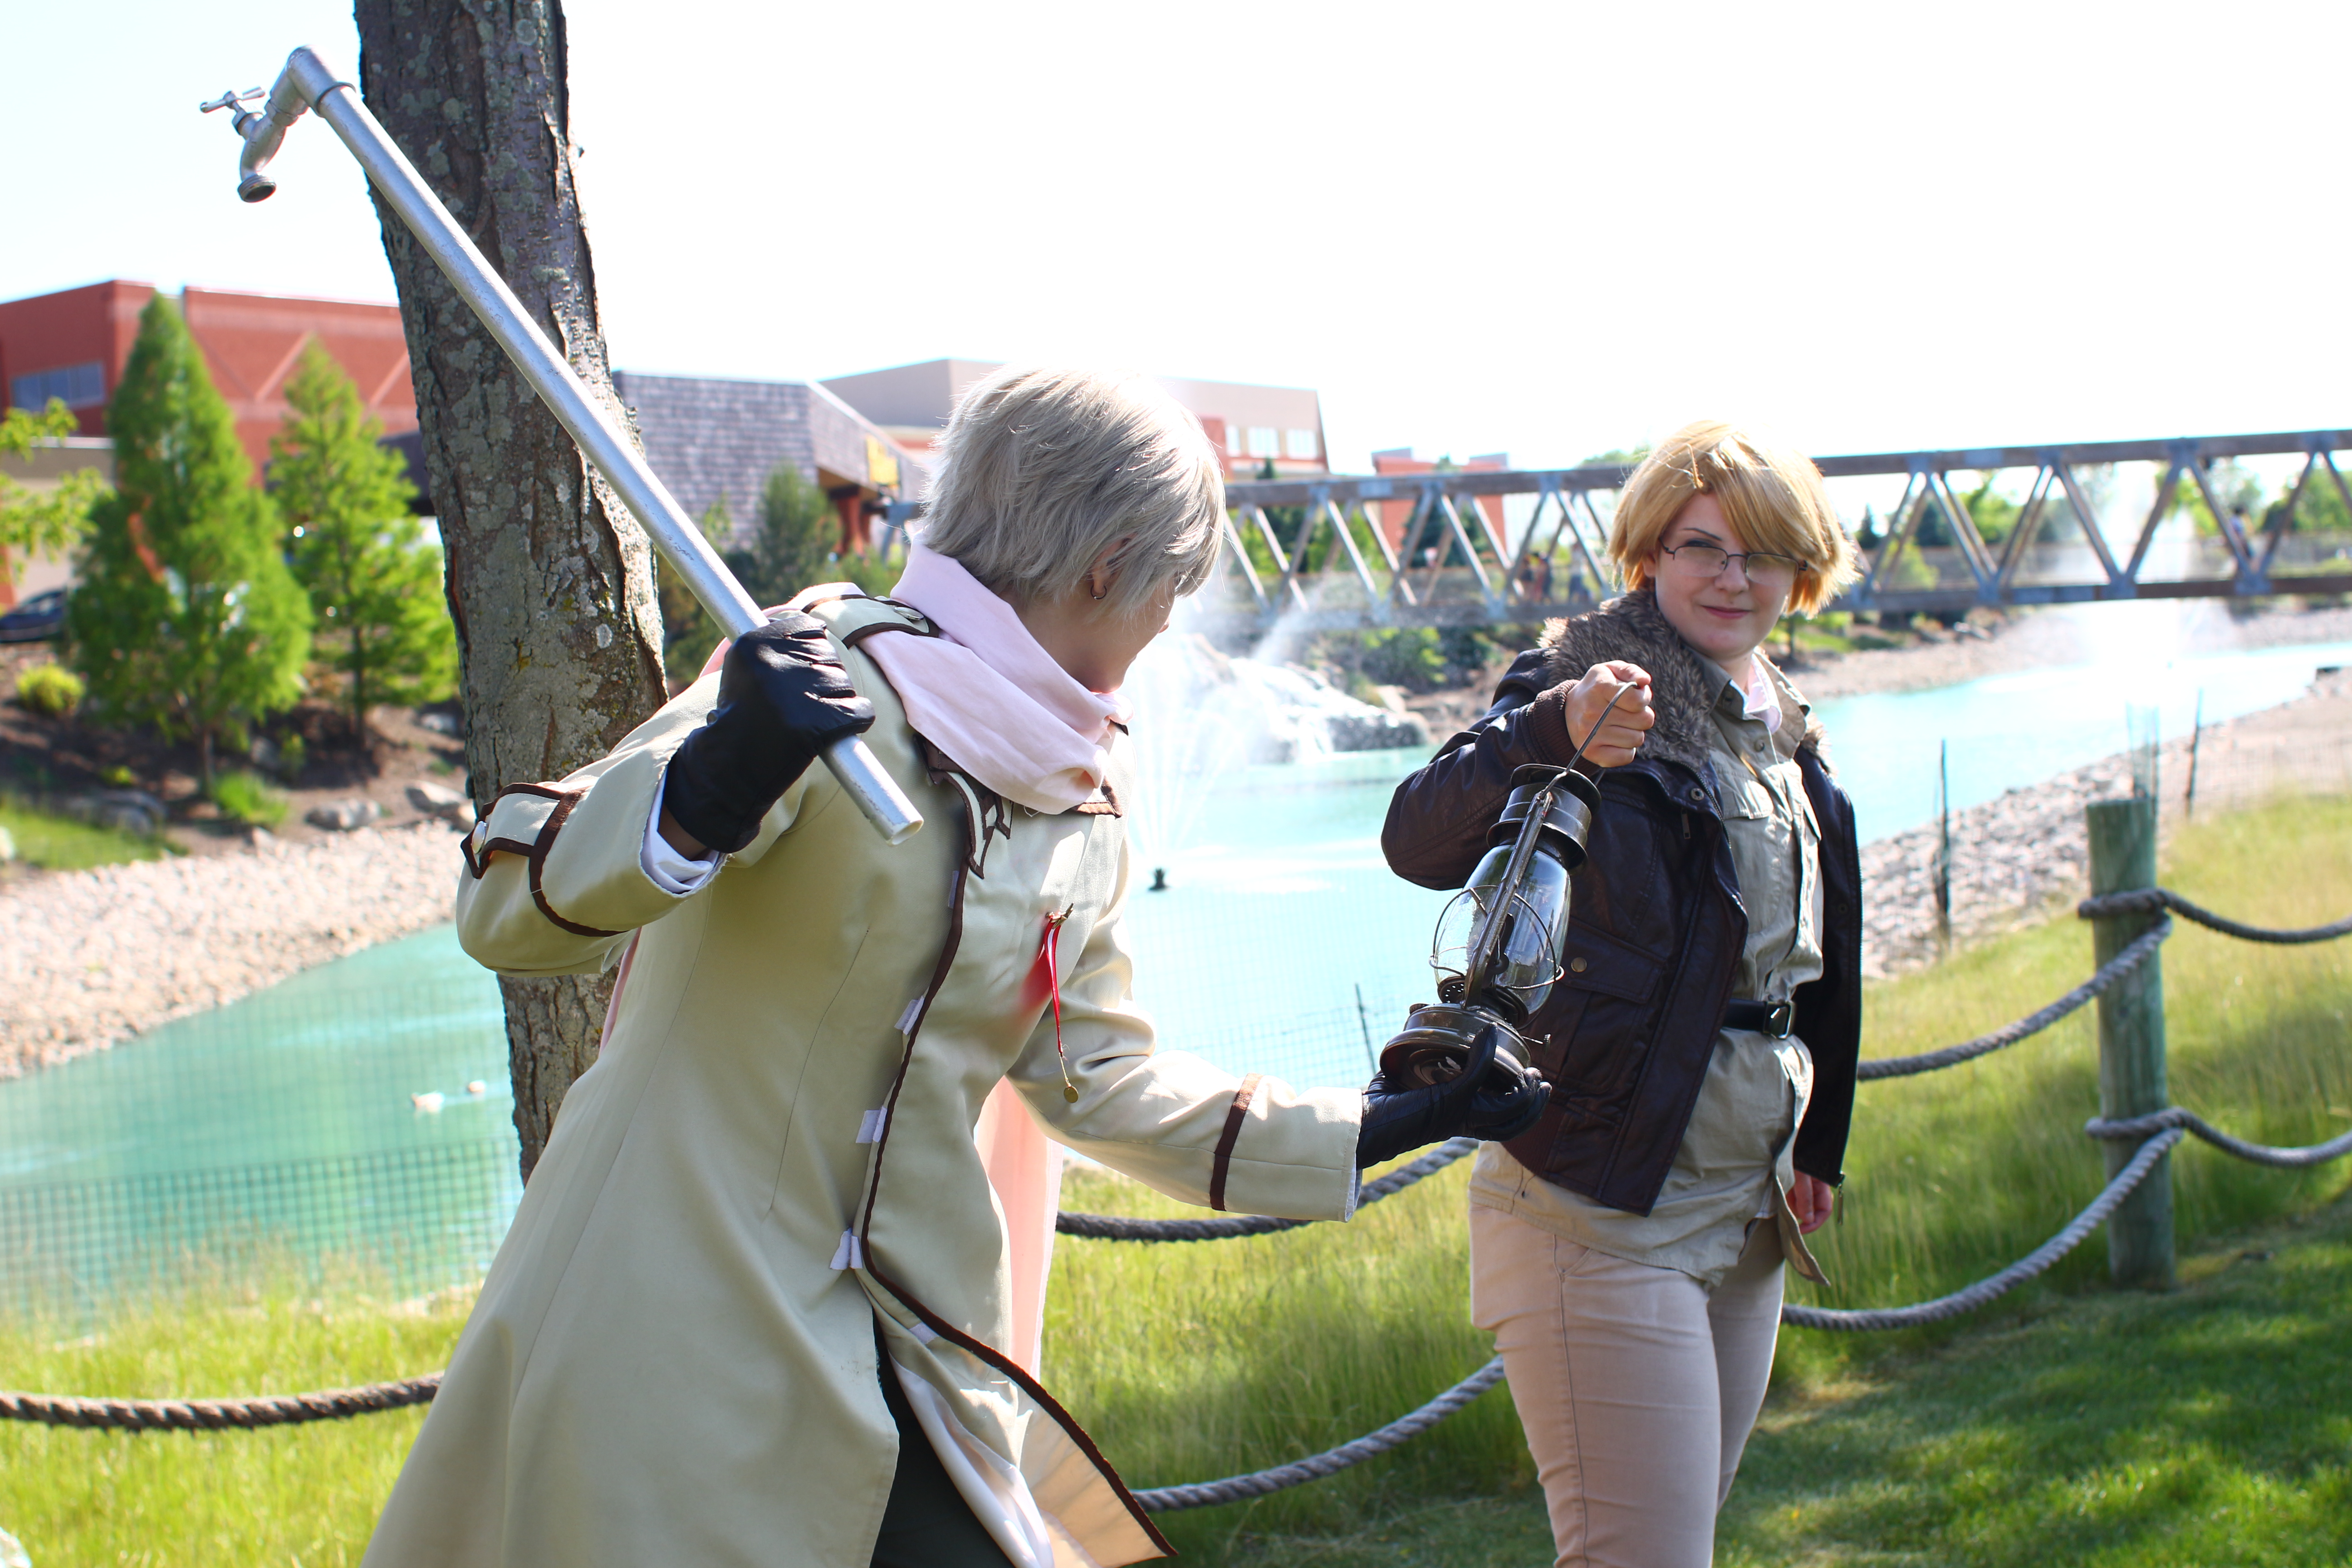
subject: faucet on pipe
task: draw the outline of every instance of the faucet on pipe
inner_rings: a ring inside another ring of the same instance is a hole
[[[218,100],[200,105],[201,113],[229,108],[232,126],[243,142],[237,195],[248,205],[265,200],[276,192],[277,184],[262,172],[278,153],[286,132],[308,107],[290,72],[282,72],[260,110],[243,106],[266,96],[260,88],[226,93]]]
[[[375,186],[565,429],[639,521],[657,552],[730,637],[763,625],[761,612],[631,443],[613,426],[589,390],[357,96],[308,47],[294,49],[261,110],[243,106],[263,97],[259,89],[226,93],[200,110],[228,108],[241,142],[239,196],[249,203],[266,199],[277,187],[265,172],[291,124],[309,107],[334,130]],[[834,776],[888,843],[901,844],[924,824],[918,809],[858,735],[833,742],[821,754]]]

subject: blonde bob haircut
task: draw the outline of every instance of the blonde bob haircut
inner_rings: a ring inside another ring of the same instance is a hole
[[[1811,616],[1859,576],[1858,554],[1829,502],[1819,470],[1807,457],[1721,421],[1696,421],[1675,432],[1642,462],[1623,487],[1608,546],[1631,592],[1650,586],[1654,556],[1673,523],[1694,495],[1711,495],[1748,550],[1792,555],[1806,563],[1790,592],[1789,609]]]
[[[928,504],[920,542],[952,559],[997,594],[1019,605],[1059,598],[1081,587],[1096,563],[1108,551],[1105,609],[1122,615],[1198,588],[1214,563],[1224,504],[1223,465],[1199,422],[1154,382],[1136,373],[1007,366],[971,388],[956,405],[940,440],[941,465]]]

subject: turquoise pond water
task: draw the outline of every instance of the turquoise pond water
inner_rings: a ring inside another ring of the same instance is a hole
[[[92,1291],[169,1252],[236,1234],[268,1234],[309,1255],[372,1248],[397,1255],[404,1276],[424,1284],[477,1270],[502,1231],[519,1193],[498,990],[443,926],[320,967],[225,1008],[163,1026],[130,1043],[0,1085],[0,1281],[63,1269]],[[1167,1046],[1195,1050],[1235,1070],[1268,1070],[1301,1083],[1358,1082],[1406,1007],[1427,994],[1427,942],[1445,897],[1405,885],[1385,869],[1377,836],[1393,786],[1425,753],[1378,752],[1286,768],[1240,768],[1212,788],[1182,846],[1157,848],[1171,889],[1131,902],[1139,999],[1155,1013]],[[1902,830],[1931,816],[1937,745],[1949,742],[1954,805],[1964,806],[2121,750],[2126,701],[2155,701],[2168,735],[2187,731],[2200,689],[2208,722],[2290,700],[2323,664],[2352,662],[2352,643],[2146,661],[2124,658],[1916,693],[1833,700],[1820,706],[1867,839]],[[417,1108],[413,1095],[440,1094],[438,1112]]]

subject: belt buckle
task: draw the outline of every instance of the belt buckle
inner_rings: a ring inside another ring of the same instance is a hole
[[[1791,1035],[1793,1024],[1793,1003],[1784,1000],[1771,1005],[1768,1010],[1764,1026],[1759,1032],[1773,1039],[1786,1039]]]

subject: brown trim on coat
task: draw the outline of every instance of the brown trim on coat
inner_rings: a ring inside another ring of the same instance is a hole
[[[480,846],[480,854],[477,857],[473,833],[469,831],[460,841],[461,854],[471,875],[478,880],[483,876],[496,852],[509,852],[528,857],[533,851],[532,844],[509,838],[486,839]],[[499,802],[512,794],[560,801],[565,799],[565,791],[538,784],[520,784],[504,786],[478,814],[478,824],[485,825]]]
[[[855,648],[869,637],[882,633],[898,632],[921,637],[930,637],[938,634],[893,621],[882,621],[854,628],[845,634],[841,634],[838,639],[845,648]]]
[[[530,857],[533,851],[534,844],[509,838],[486,839],[477,858],[473,833],[469,831],[460,841],[461,853],[472,876],[478,880],[484,875],[496,853],[506,852]],[[509,795],[520,795],[562,802],[566,798],[566,791],[539,784],[517,784],[502,787],[478,814],[478,825],[486,826],[489,816],[499,802]]]
[[[871,1249],[860,1243],[866,1258],[865,1271],[936,1334],[1011,1379],[1059,1425],[1107,1482],[1155,1546],[1166,1556],[1177,1556],[1177,1551],[1161,1532],[1088,1434],[1042,1384],[1004,1353],[956,1329],[887,1277],[875,1265]]]
[[[532,847],[531,844],[509,838],[493,838],[483,840],[478,859],[475,851],[473,833],[469,832],[461,838],[460,848],[468,871],[478,881],[486,872],[492,858],[498,852],[508,852],[528,857]]]
[[[1110,782],[1106,778],[1100,786],[1101,798],[1084,801],[1073,807],[1072,811],[1079,815],[1123,817],[1123,813]]]
[[[862,1251],[868,1235],[878,1192],[883,1160],[896,1120],[896,1106],[909,1070],[917,1037],[960,950],[975,824],[968,810],[963,823],[965,852],[957,862],[950,891],[949,930],[932,976],[922,997],[921,1005],[906,1031],[901,1057],[886,1104],[881,1130],[871,1156],[865,1208],[856,1226]]]
[[[954,1327],[879,1268],[869,1235],[887,1144],[898,1120],[895,1109],[911,1066],[916,1039],[960,950],[965,898],[975,843],[983,830],[968,807],[963,823],[965,852],[959,859],[951,890],[950,929],[921,1006],[908,1029],[887,1105],[881,1133],[873,1151],[865,1206],[856,1228],[861,1268],[934,1332],[1007,1377],[1048,1413],[1101,1475],[1150,1541],[1164,1555],[1176,1556],[1176,1549],[1160,1532],[1089,1435],[1037,1380],[1000,1352]]]
[[[540,784],[509,784],[499,791],[481,817],[484,822],[500,800],[512,794],[557,802],[531,843],[504,837],[488,839],[482,844],[478,858],[470,833],[461,840],[461,851],[470,874],[478,881],[485,874],[496,852],[508,852],[522,856],[528,864],[527,883],[534,903],[545,920],[571,934],[593,938],[615,937],[625,933],[573,922],[558,913],[546,898],[542,886],[543,864],[562,826],[587,791],[565,790]]]
[[[543,824],[528,858],[528,886],[534,902],[545,920],[572,934],[593,938],[617,937],[625,931],[601,929],[570,921],[557,912],[546,898],[541,884],[544,861],[564,823],[586,791],[580,791],[562,797]]]
[[[1252,1073],[1242,1080],[1236,1090],[1213,1155],[1210,1191],[1210,1208],[1222,1212],[1225,1210],[1224,1196],[1231,1159],[1256,1089],[1264,1075]]]

